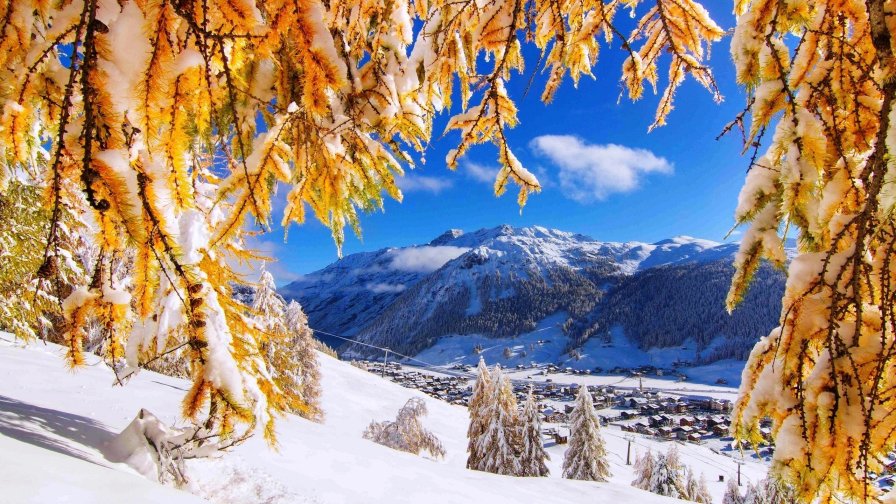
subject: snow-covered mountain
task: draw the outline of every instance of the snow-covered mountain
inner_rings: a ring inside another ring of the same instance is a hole
[[[414,355],[453,335],[472,335],[507,338],[530,332],[544,319],[560,316],[563,335],[567,338],[564,351],[582,346],[592,337],[607,338],[617,326],[642,349],[661,346],[679,346],[688,339],[695,341],[697,351],[723,348],[702,356],[703,360],[742,358],[746,347],[776,324],[784,275],[764,267],[757,277],[760,293],[751,295],[733,319],[724,311],[723,298],[737,245],[681,236],[655,243],[629,242],[602,242],[583,235],[539,227],[515,228],[507,225],[467,233],[452,229],[425,245],[388,249],[351,255],[280,289],[283,296],[300,300],[314,329],[350,337],[357,341]],[[374,355],[376,350],[332,340],[342,351],[357,355]],[[639,313],[655,304],[652,315],[662,312],[664,321]],[[739,342],[731,349],[728,340]],[[693,318],[693,324],[680,323]]]

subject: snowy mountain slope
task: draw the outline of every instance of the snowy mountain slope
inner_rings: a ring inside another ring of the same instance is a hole
[[[408,288],[449,260],[454,258],[469,250],[456,246],[434,245],[414,247],[385,249],[374,252],[353,254],[319,271],[310,274],[282,288],[279,292],[288,299],[300,299],[312,325],[330,332],[351,335],[377,315],[397,297]],[[338,341],[333,346],[337,346],[342,342]]]
[[[638,264],[638,270],[642,271],[650,268],[664,265],[690,263],[695,262],[704,263],[732,257],[737,252],[738,244],[734,243],[723,244],[707,240],[683,236],[664,240],[644,247],[649,250],[649,254]]]
[[[325,424],[315,424],[290,415],[278,424],[279,452],[272,452],[260,438],[254,438],[221,459],[190,461],[193,490],[213,502],[318,503],[404,502],[451,503],[480,502],[509,503],[532,502],[561,503],[610,502],[650,504],[675,501],[630,488],[631,467],[624,464],[626,441],[608,426],[606,436],[614,478],[608,483],[579,482],[559,479],[564,446],[549,446],[551,478],[513,478],[465,470],[466,410],[425,396],[321,354]],[[87,366],[72,373],[65,368],[59,346],[38,344],[23,348],[0,338],[0,460],[5,470],[0,472],[0,502],[15,504],[22,502],[169,502],[176,504],[198,501],[193,496],[139,479],[129,467],[107,462],[101,455],[103,443],[126,426],[142,406],[167,423],[175,423],[188,382],[148,372],[139,373],[125,388],[112,387],[112,372],[92,357]],[[443,441],[448,456],[439,462],[395,451],[362,439],[360,434],[371,420],[391,419],[409,397],[422,397],[430,411],[423,423]],[[706,475],[712,493],[720,500],[725,485],[714,482],[716,473],[731,475],[737,468],[731,459],[699,446],[681,446],[683,458],[695,471]],[[638,437],[633,451],[665,451],[670,445]],[[743,468],[747,480],[761,479],[766,467],[752,460]],[[48,493],[52,493],[50,500],[37,498]]]
[[[640,349],[659,348],[675,349],[687,340],[696,343],[695,352],[684,356],[680,360],[703,364],[725,359],[745,360],[756,341],[776,325],[781,311],[781,299],[784,288],[784,275],[767,264],[761,265],[742,304],[729,315],[725,310],[725,302],[734,268],[726,259],[711,262],[676,264],[646,269],[623,279],[613,287],[592,312],[578,318],[568,325],[566,333],[572,340],[570,347],[580,347],[593,338],[609,344],[613,331],[620,332]]]
[[[353,255],[280,290],[286,298],[296,298],[304,305],[314,329],[353,337],[358,341],[412,355],[437,344],[444,337],[454,335],[481,335],[494,338],[513,337],[531,331],[545,319],[562,312],[569,318],[562,324],[571,341],[565,351],[584,345],[589,338],[605,336],[612,325],[622,323],[642,350],[677,345],[691,337],[702,350],[712,345],[715,338],[732,339],[736,342],[710,358],[740,358],[760,335],[767,333],[777,322],[778,309],[753,310],[752,303],[781,296],[783,276],[766,268],[758,274],[759,283],[772,285],[768,296],[752,296],[732,319],[723,307],[726,285],[737,245],[681,236],[651,244],[638,242],[601,242],[582,235],[539,227],[514,228],[506,225],[467,233],[452,229],[426,245]],[[627,303],[637,312],[644,304],[629,301],[653,295],[674,316],[665,316],[649,330],[617,318],[623,315],[618,307]],[[691,286],[697,281],[706,281],[710,277],[713,288],[699,296],[702,305],[697,307],[677,282]],[[339,349],[344,355],[368,357],[381,356],[375,348],[348,344]],[[692,320],[700,334],[687,324],[664,322],[668,320]],[[665,285],[636,279],[665,277]],[[613,302],[610,312],[605,309],[607,299]],[[395,261],[407,255],[415,260]],[[413,271],[400,265],[415,264]],[[651,293],[637,290],[649,286]]]
[[[510,338],[491,338],[480,335],[453,335],[442,338],[435,345],[414,356],[420,361],[437,366],[451,366],[459,364],[475,366],[481,355],[489,364],[500,364],[504,369],[532,363],[557,363],[561,368],[590,369],[597,367],[609,369],[619,366],[624,368],[635,367],[645,364],[667,368],[678,360],[692,360],[695,355],[695,344],[691,341],[673,350],[661,349],[641,350],[617,327],[607,342],[592,339],[581,347],[581,355],[577,360],[565,354],[569,344],[569,338],[559,327],[566,315],[561,313],[545,319],[533,331]],[[473,350],[477,345],[482,349],[477,352]],[[411,366],[415,361],[408,361]]]
[[[616,367],[629,368],[649,365],[667,369],[682,361],[697,362],[699,354],[696,342],[691,339],[673,348],[654,348],[643,350],[627,337],[622,327],[614,327],[608,339],[591,338],[578,348],[578,357],[572,357],[566,353],[572,341],[561,329],[566,313],[559,313],[542,320],[533,331],[507,338],[488,337],[476,334],[450,335],[441,338],[432,346],[413,357],[417,360],[406,362],[410,365],[451,366],[461,364],[476,366],[481,355],[489,364],[499,364],[505,368],[514,368],[518,365],[528,366],[532,363],[554,363],[563,368],[590,370],[599,367],[608,370]],[[674,386],[704,391],[720,378],[733,386],[739,386],[744,362],[728,359],[691,367],[678,367],[677,371],[687,377],[688,381]],[[612,375],[577,376],[574,380],[596,385],[603,385],[620,382],[618,376]],[[669,381],[674,377],[650,383],[649,387],[670,388]],[[726,387],[723,399],[736,400],[736,391]],[[638,381],[632,379],[626,386],[636,386]]]

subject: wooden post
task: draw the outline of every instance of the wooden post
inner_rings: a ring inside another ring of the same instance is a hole
[[[631,446],[634,439],[634,435],[628,434],[623,437],[628,441],[627,449],[626,464],[627,465],[631,465],[630,454],[631,456]]]

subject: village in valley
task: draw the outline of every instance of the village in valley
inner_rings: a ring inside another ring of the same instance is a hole
[[[733,400],[719,396],[736,394],[735,388],[692,384],[690,388],[674,388],[679,382],[662,380],[668,387],[643,386],[646,377],[651,385],[656,385],[657,379],[672,375],[669,371],[650,366],[627,369],[613,369],[606,372],[576,370],[556,365],[519,365],[504,371],[510,376],[518,402],[522,403],[531,388],[544,423],[543,434],[559,444],[565,443],[569,431],[567,422],[580,387],[587,386],[602,424],[629,433],[635,433],[659,439],[705,444],[715,451],[739,458],[741,452],[732,446],[729,430]],[[446,369],[421,367],[398,362],[381,362],[361,360],[351,364],[405,386],[455,405],[468,406],[476,371],[467,365],[456,365]],[[746,449],[756,458],[769,459],[774,448],[765,444],[758,453]],[[770,428],[763,426],[763,433],[770,437]]]
[[[580,387],[585,386],[591,395],[594,407],[607,435],[622,437],[632,443],[637,437],[655,440],[700,445],[717,454],[729,457],[738,468],[747,460],[769,465],[775,452],[770,420],[766,419],[761,423],[760,431],[766,441],[755,447],[738,445],[730,433],[731,416],[738,389],[720,381],[715,384],[685,383],[685,377],[676,370],[647,365],[637,367],[587,370],[548,364],[532,364],[526,365],[519,364],[503,371],[510,378],[518,404],[523,404],[530,390],[537,403],[542,422],[542,436],[546,446],[567,444],[570,432],[569,422]],[[437,366],[414,365],[407,362],[387,362],[364,360],[351,360],[354,366],[453,405],[468,407],[476,378],[476,369],[469,365]],[[881,473],[875,476],[877,487],[885,491],[896,486],[896,453],[890,453],[883,465]],[[718,482],[724,481],[724,475],[718,474]]]

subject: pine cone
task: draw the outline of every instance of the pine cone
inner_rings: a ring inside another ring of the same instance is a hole
[[[198,339],[192,338],[194,339],[190,339],[188,343],[191,348],[199,350],[208,346],[208,343],[204,341]]]
[[[58,266],[57,262],[56,257],[51,255],[52,256],[47,256],[45,260],[38,270],[37,275],[39,278],[46,279],[57,275],[58,271]]]

